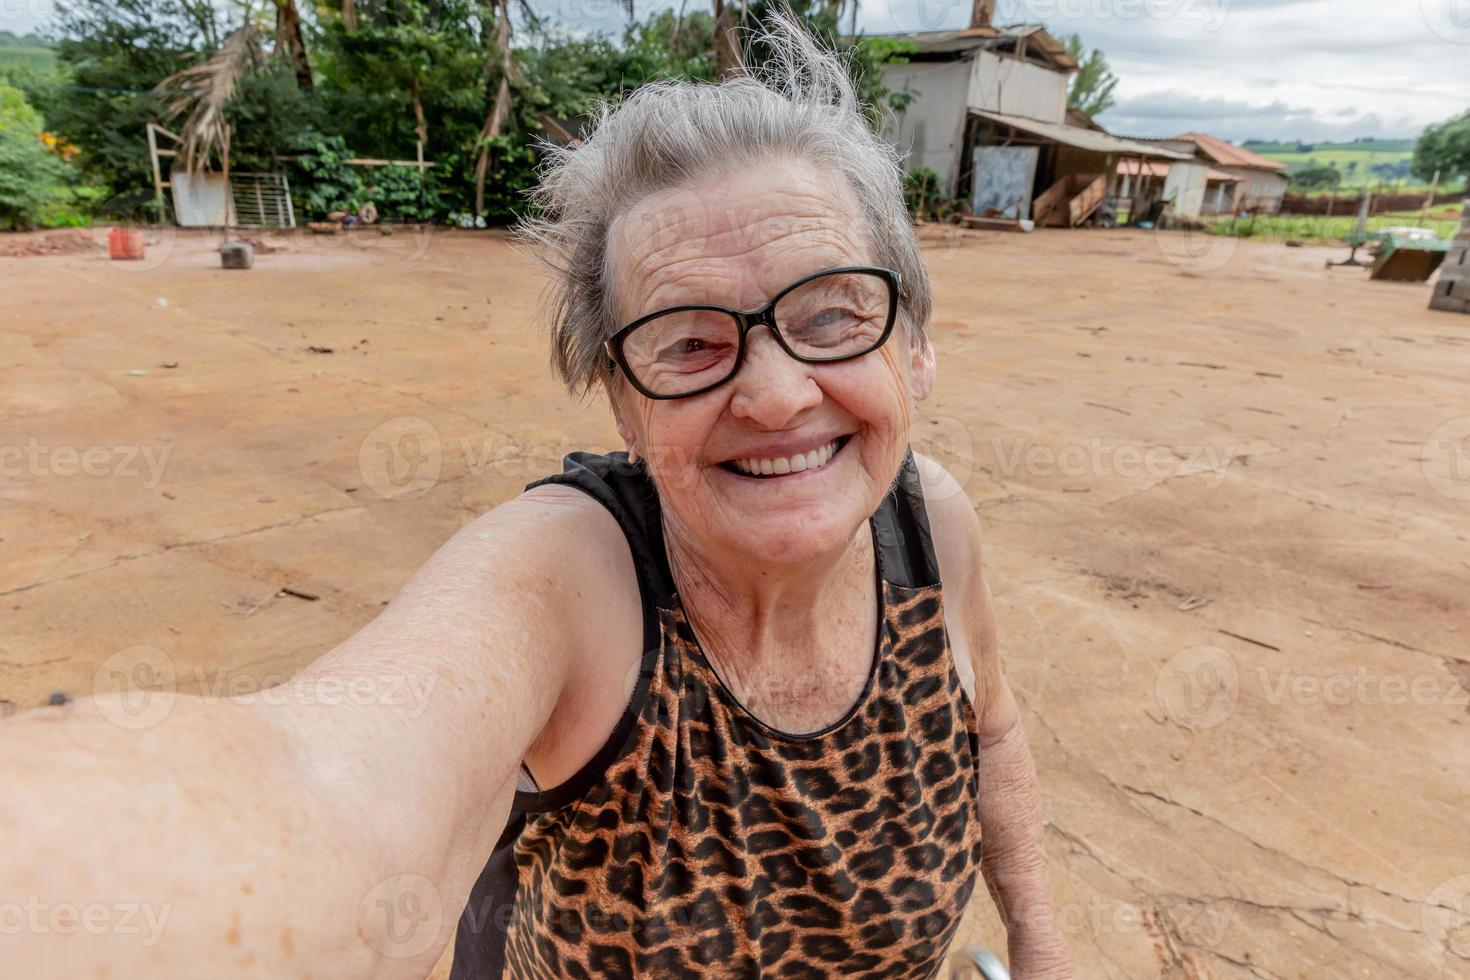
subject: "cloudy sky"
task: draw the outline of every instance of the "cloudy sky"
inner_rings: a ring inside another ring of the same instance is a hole
[[[1088,46],[1102,49],[1119,79],[1117,105],[1101,118],[1112,131],[1125,135],[1164,136],[1194,128],[1236,141],[1248,138],[1313,140],[1416,136],[1426,125],[1470,109],[1470,0],[998,0],[997,23],[1043,23],[1055,33],[1080,33]],[[863,0],[858,26],[869,33],[963,27],[968,21],[971,0]],[[622,30],[619,0],[533,0],[551,19],[574,29]],[[50,0],[0,0],[0,28],[23,32],[45,22]],[[674,5],[676,0],[640,0],[640,13]],[[704,0],[687,0],[692,8],[706,6]]]

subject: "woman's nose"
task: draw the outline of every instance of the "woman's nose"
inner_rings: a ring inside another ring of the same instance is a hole
[[[735,387],[730,410],[738,417],[747,419],[765,428],[776,429],[788,427],[799,415],[821,403],[822,391],[812,375],[812,367],[789,356],[766,329],[757,328],[748,335],[745,359],[735,378],[730,383]]]

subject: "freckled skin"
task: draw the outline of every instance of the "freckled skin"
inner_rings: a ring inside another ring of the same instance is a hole
[[[855,360],[823,365],[802,364],[787,355],[763,327],[749,335],[744,363],[733,380],[700,396],[668,401],[646,399],[618,380],[611,395],[620,430],[630,449],[644,458],[660,494],[669,557],[687,612],[726,683],[772,723],[796,730],[816,728],[840,716],[855,699],[868,675],[875,628],[872,545],[865,525],[890,485],[907,449],[914,403],[929,394],[934,372],[932,349],[911,343],[906,326],[899,322],[881,350]],[[620,323],[674,305],[706,303],[747,310],[758,308],[796,279],[828,268],[877,264],[860,211],[847,186],[808,164],[777,159],[648,196],[611,227],[609,268]],[[837,435],[848,444],[810,479],[761,481],[734,476],[718,464],[792,438],[814,447]],[[762,704],[762,691],[803,691],[802,696]],[[799,681],[818,672],[832,681],[818,690]]]
[[[752,334],[741,372],[727,384],[698,397],[662,402],[643,398],[622,384],[614,397],[623,436],[649,463],[678,546],[704,554],[709,564],[732,567],[774,563],[797,566],[841,553],[876,507],[904,457],[913,402],[927,396],[933,380],[933,357],[910,343],[901,323],[878,354],[830,365],[806,365],[789,358],[763,328]],[[834,266],[875,264],[858,206],[842,182],[801,163],[776,161],[650,196],[614,223],[610,237],[610,265],[619,322],[680,303],[709,303],[753,310],[799,277]],[[855,433],[852,445],[830,464],[835,470],[824,484],[810,480],[798,487],[729,480],[712,468],[732,454],[779,438],[828,432]]]

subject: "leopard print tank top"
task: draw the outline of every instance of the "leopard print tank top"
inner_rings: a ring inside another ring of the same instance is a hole
[[[643,597],[645,650],[631,701],[602,750],[572,780],[541,792],[516,792],[512,816],[458,923],[451,980],[494,978],[675,977],[931,977],[937,972],[974,888],[981,856],[976,718],[954,666],[942,617],[941,588],[916,468],[911,455],[872,521],[881,609],[878,648],[866,688],[844,717],[821,731],[798,735],[777,731],[748,712],[722,683],[704,656],[673,588],[663,544],[656,493],[642,466],[628,463],[626,455],[573,453],[561,474],[539,482],[576,486],[605,505],[628,537]]]

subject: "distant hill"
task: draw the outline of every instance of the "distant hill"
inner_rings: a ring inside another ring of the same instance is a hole
[[[1322,142],[1246,140],[1241,145],[1259,154],[1286,164],[1290,173],[1314,167],[1334,167],[1342,175],[1341,188],[1367,187],[1397,183],[1406,188],[1422,186],[1424,182],[1412,176],[1409,168],[1415,139],[1391,139],[1364,138],[1353,141]]]
[[[44,39],[36,35],[18,35],[8,31],[0,31],[0,67],[18,65],[42,72],[46,72],[52,69],[56,62],[54,52],[47,44]]]
[[[1362,138],[1350,141],[1314,143],[1299,141],[1276,141],[1246,140],[1240,145],[1267,156],[1276,153],[1296,153],[1299,147],[1308,147],[1325,150],[1337,149],[1346,150],[1358,150],[1378,152],[1391,152],[1412,151],[1416,141],[1412,138],[1395,139]]]

